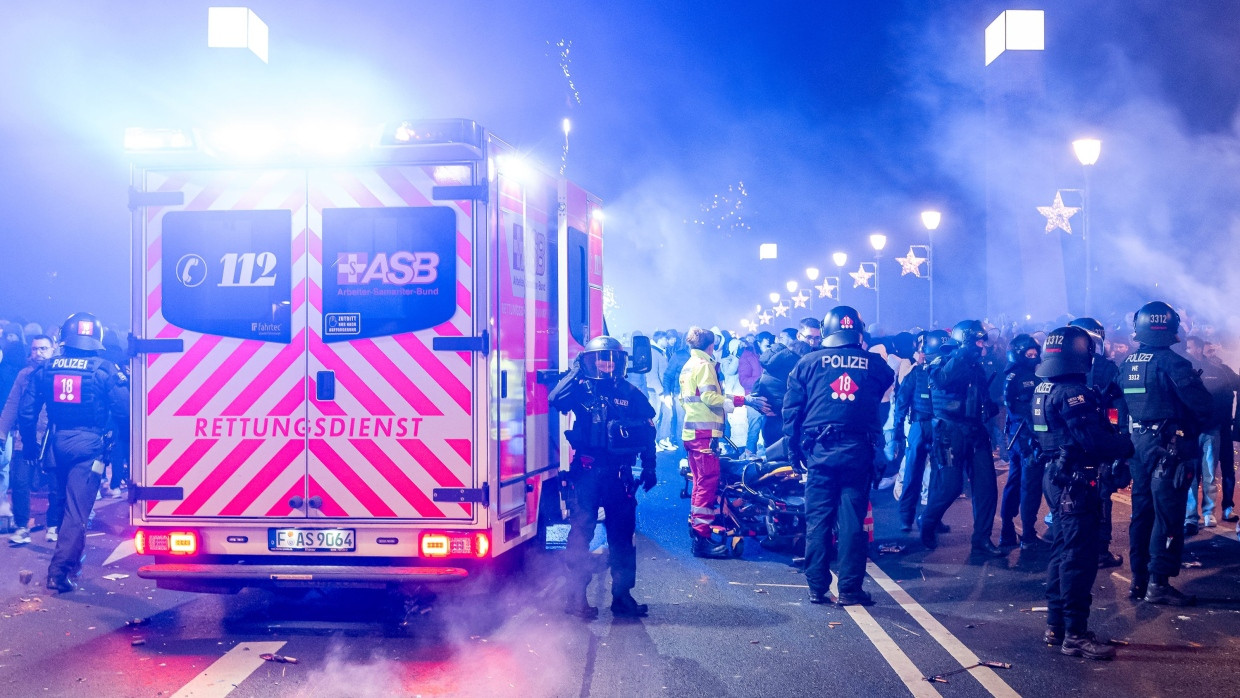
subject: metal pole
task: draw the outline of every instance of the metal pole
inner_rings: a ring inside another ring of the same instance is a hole
[[[934,309],[934,276],[933,247],[932,236],[927,245],[928,255],[927,263],[928,267],[929,294],[929,314],[930,318],[929,327],[931,330],[935,328]]]
[[[881,319],[881,306],[880,283],[880,269],[881,253],[875,252],[875,295],[876,301],[875,324],[876,326],[880,325]]]
[[[1085,261],[1086,265],[1085,276],[1085,313],[1092,316],[1092,266],[1091,251],[1092,243],[1090,229],[1090,188],[1089,165],[1084,165],[1085,189],[1083,198],[1084,218],[1083,236],[1085,247]]]

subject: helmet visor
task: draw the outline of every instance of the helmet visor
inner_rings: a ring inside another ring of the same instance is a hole
[[[605,350],[582,353],[581,358],[582,373],[589,379],[617,379],[624,376],[627,365],[627,353],[622,351]]]

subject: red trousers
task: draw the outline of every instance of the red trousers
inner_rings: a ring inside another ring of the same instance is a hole
[[[699,535],[706,537],[711,536],[711,527],[720,511],[718,490],[720,475],[720,460],[711,448],[712,432],[708,430],[698,430],[694,439],[684,441],[690,470],[693,476],[693,485],[690,502],[689,526]]]

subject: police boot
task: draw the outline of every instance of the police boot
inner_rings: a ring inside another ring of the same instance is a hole
[[[629,591],[626,591],[621,594],[614,595],[612,603],[610,607],[613,616],[634,618],[648,616],[648,605],[639,603],[634,599]]]
[[[1147,603],[1159,605],[1179,606],[1193,606],[1198,601],[1194,595],[1187,595],[1177,590],[1168,583],[1159,583],[1155,582],[1150,584],[1144,598]]]
[[[871,606],[875,603],[871,595],[863,590],[859,590],[854,592],[842,592],[838,595],[837,602],[838,606],[843,607],[852,605]]]
[[[75,591],[78,588],[76,583],[64,575],[50,575],[47,580],[46,585],[47,589],[56,591],[59,593],[67,593]]]
[[[1048,626],[1043,636],[1043,642],[1049,646],[1059,646],[1063,644],[1064,640],[1064,629],[1061,627],[1056,627]]]
[[[565,606],[565,613],[582,619],[587,621],[596,619],[598,616],[598,608],[589,605],[586,596],[586,588],[573,588],[568,591]]]
[[[998,546],[1002,548],[1015,548],[1019,546],[1019,541],[1015,530],[1013,521],[1009,520],[1005,520],[1002,525]]]
[[[1109,660],[1114,658],[1116,652],[1114,647],[1107,643],[1098,640],[1093,632],[1088,632],[1083,634],[1065,633],[1060,650],[1063,655],[1082,657],[1093,660]]]
[[[722,543],[715,544],[710,538],[699,535],[691,530],[690,534],[692,541],[692,553],[695,557],[711,559],[725,559],[729,557],[729,551],[727,545]]]
[[[1123,565],[1123,557],[1114,555],[1108,550],[1104,550],[1099,554],[1098,567],[1101,569],[1116,567]]]

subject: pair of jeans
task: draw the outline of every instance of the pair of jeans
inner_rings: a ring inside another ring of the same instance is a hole
[[[1185,523],[1197,525],[1203,522],[1205,516],[1213,516],[1216,505],[1217,487],[1216,479],[1221,445],[1220,429],[1216,428],[1204,432],[1198,437],[1202,454],[1199,466],[1195,470],[1188,491]],[[1201,493],[1199,514],[1198,510],[1198,489]]]
[[[930,420],[915,420],[910,423],[902,471],[901,490],[898,507],[902,526],[910,526],[914,524],[917,506],[921,498],[923,483],[926,472],[926,465],[932,443],[932,429]]]
[[[752,453],[758,453],[758,442],[762,432],[762,427],[766,417],[756,409],[746,406],[747,424],[747,436],[745,444],[745,449]]]

